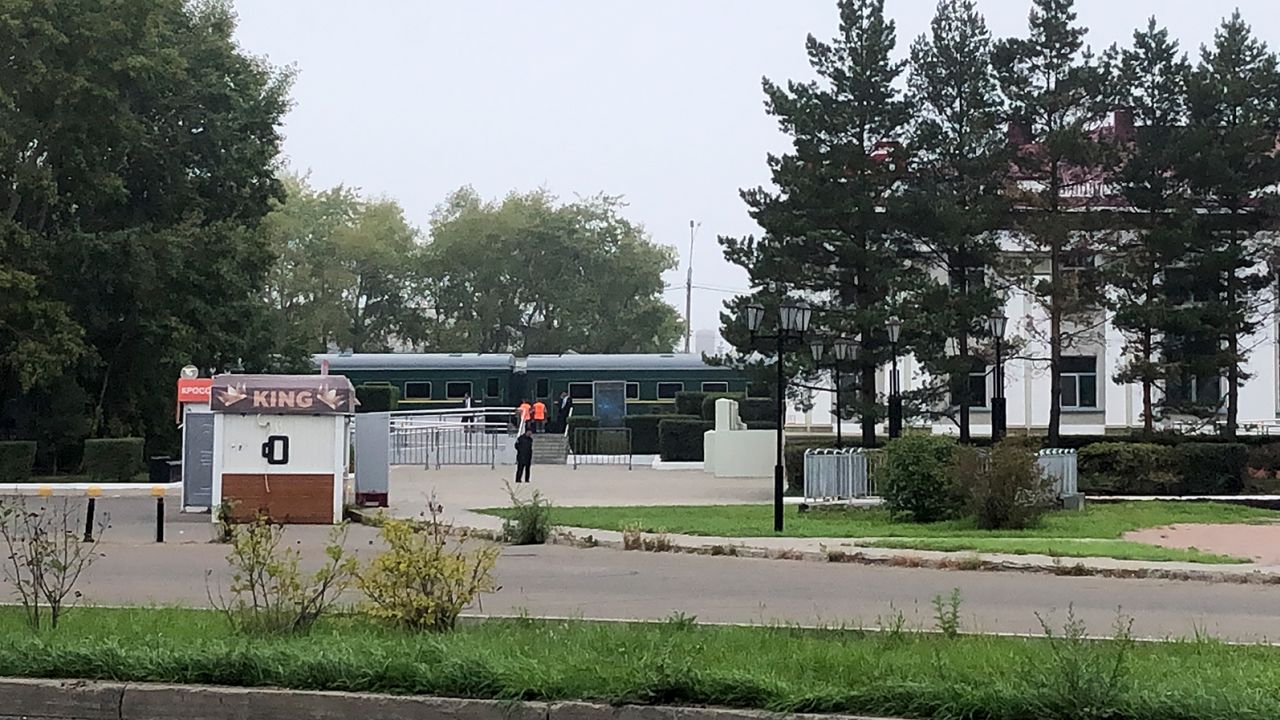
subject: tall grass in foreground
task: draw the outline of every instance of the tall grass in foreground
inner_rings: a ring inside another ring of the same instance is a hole
[[[422,694],[514,700],[596,700],[608,702],[705,704],[788,712],[842,712],[928,718],[993,718],[1006,720],[1100,717],[1202,720],[1280,717],[1280,650],[1267,647],[1239,647],[1204,641],[1155,644],[1056,638],[1052,641],[895,632],[714,627],[675,623],[649,625],[511,620],[466,624],[449,634],[409,634],[357,619],[322,620],[307,637],[249,638],[235,635],[219,614],[172,610],[85,610],[70,617],[57,632],[38,635],[25,630],[19,611],[0,607],[0,676],[65,677]],[[1122,650],[1125,672],[1109,673],[1104,708],[1074,695],[1081,687],[1081,668],[1111,668]],[[1066,617],[1045,617],[1049,627],[1063,627]]]

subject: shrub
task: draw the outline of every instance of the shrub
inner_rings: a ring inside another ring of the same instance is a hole
[[[1005,441],[998,444],[985,456],[977,449],[970,447],[958,447],[952,457],[950,472],[955,483],[964,488],[967,512],[975,517],[979,528],[988,530],[1001,529],[1024,529],[1034,526],[1053,501],[1053,481],[1045,476],[1036,459],[1036,453],[1024,444],[1016,441]]]
[[[1078,454],[1080,491],[1085,493],[1104,494],[1170,494],[1176,490],[1178,478],[1174,470],[1174,455],[1172,447],[1151,443],[1117,442],[1099,442],[1080,448]]]
[[[67,499],[31,507],[23,497],[10,500],[0,499],[0,541],[3,545],[0,577],[10,585],[23,610],[25,620],[31,629],[38,631],[45,625],[45,608],[48,614],[47,624],[52,629],[57,629],[60,620],[81,595],[75,588],[80,576],[101,556],[98,547],[106,527],[105,522],[99,521],[93,542],[80,542],[79,532],[83,526],[77,504],[73,506]]]
[[[962,504],[962,495],[951,480],[948,467],[957,443],[949,437],[929,435],[908,435],[891,441],[887,446],[886,467],[880,489],[886,507],[894,517],[922,523],[946,519],[955,515]]]
[[[595,428],[599,426],[599,419],[593,416],[580,416],[572,415],[568,418],[567,427],[567,432],[571,450],[578,451],[573,446],[575,439],[575,431],[580,428]]]
[[[503,540],[514,545],[526,545],[545,544],[552,531],[551,517],[552,506],[550,501],[543,497],[540,491],[535,489],[528,500],[519,497],[509,482],[506,487],[511,501],[512,514],[503,520]]]
[[[682,391],[675,394],[675,413],[681,415],[702,416],[703,403],[706,393],[695,391]]]
[[[699,416],[692,416],[668,414],[651,414],[647,415],[629,416],[624,419],[625,426],[631,430],[632,453],[641,454],[659,454],[659,427],[662,421],[670,419],[689,420],[699,420]]]
[[[739,418],[745,421],[747,418],[743,413],[742,402],[744,398],[743,394],[739,393],[702,393],[702,399],[700,408],[698,413],[703,420],[714,422],[716,418],[715,413],[715,408],[716,402],[720,399],[731,399],[739,402]]]
[[[706,431],[714,429],[714,423],[695,419],[674,419],[668,418],[659,423],[659,444],[661,459],[668,461],[702,461],[704,453],[704,441],[703,436]]]
[[[399,389],[391,385],[362,384],[356,387],[356,394],[358,403],[357,412],[361,413],[382,412],[389,412],[394,411],[398,408],[399,396]]]
[[[301,553],[293,547],[283,547],[284,528],[260,517],[249,523],[229,528],[231,549],[226,559],[232,570],[229,600],[208,590],[210,603],[225,614],[231,626],[238,632],[250,635],[271,635],[307,632],[325,614],[330,611],[355,578],[357,567],[356,558],[345,550],[346,525],[334,527],[325,550],[326,562],[312,575],[306,578],[300,569]]]
[[[667,415],[676,414],[677,410],[675,402],[644,402],[642,403],[630,402],[627,407],[628,416]]]
[[[131,481],[143,468],[143,454],[144,442],[142,438],[87,439],[84,444],[84,457],[83,461],[85,473],[95,480],[126,482]]]
[[[1182,494],[1233,494],[1241,492],[1249,455],[1249,447],[1239,443],[1214,443],[1186,442],[1172,448],[1172,461],[1180,480],[1177,490]]]
[[[6,441],[0,443],[0,482],[27,482],[30,478],[36,455],[36,443],[32,441]]]
[[[401,520],[388,520],[380,527],[380,535],[387,549],[373,559],[359,577],[358,584],[368,598],[368,612],[373,616],[412,630],[447,631],[453,629],[461,612],[482,594],[497,589],[492,573],[500,552],[496,546],[486,545],[472,550],[466,532],[456,533],[452,525],[440,520],[438,507],[432,500],[430,517],[422,524]]]
[[[1246,473],[1248,477],[1246,487],[1248,491],[1270,494],[1280,491],[1280,443],[1273,442],[1265,445],[1260,445],[1250,448],[1248,456]]]

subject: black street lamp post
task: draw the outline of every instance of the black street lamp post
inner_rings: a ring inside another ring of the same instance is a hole
[[[993,372],[993,393],[991,410],[992,422],[992,435],[993,441],[1000,441],[1007,433],[1007,409],[1004,391],[1004,372],[1002,351],[1003,338],[1007,328],[1007,318],[1002,310],[998,310],[988,317],[988,329],[994,339],[995,359],[995,364]]]
[[[777,332],[772,335],[760,334],[766,312],[762,306],[753,304],[746,307],[748,330],[753,340],[776,340],[777,370],[777,399],[776,458],[774,472],[774,530],[779,533],[783,531],[784,522],[783,515],[784,473],[783,468],[784,450],[785,400],[785,379],[784,364],[787,341],[801,340],[808,328],[812,313],[810,306],[804,301],[794,302],[784,301],[779,310]]]
[[[837,449],[843,448],[842,435],[842,425],[843,415],[841,369],[842,365],[850,360],[856,359],[858,347],[856,340],[841,337],[831,342],[833,361],[830,366],[833,371],[836,415],[836,445]],[[821,366],[821,362],[827,348],[823,341],[815,340],[810,343],[810,349],[816,364]]]
[[[886,328],[892,352],[892,366],[890,379],[889,400],[889,422],[888,433],[890,438],[897,438],[901,436],[903,420],[902,413],[902,402],[898,366],[898,344],[902,327],[902,321],[895,316],[889,318],[886,323]]]

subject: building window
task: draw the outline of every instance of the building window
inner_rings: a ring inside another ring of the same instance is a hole
[[[1167,381],[1167,390],[1165,404],[1173,406],[1217,406],[1222,400],[1221,390],[1222,378],[1215,375],[1204,375],[1206,376],[1172,377]]]
[[[659,382],[657,385],[657,399],[674,399],[677,393],[682,392],[685,385],[681,382]]]
[[[446,399],[461,399],[472,393],[472,383],[469,381],[455,381],[446,383]]]
[[[583,400],[592,399],[594,395],[594,388],[593,383],[587,382],[578,382],[576,383],[569,383],[568,390],[570,397],[576,400]]]
[[[705,393],[727,393],[729,389],[728,382],[717,381],[713,382],[701,382],[701,391]]]
[[[486,387],[485,396],[488,398],[495,398],[500,396],[500,379],[496,377],[491,377],[486,379]]]
[[[542,398],[550,397],[550,386],[548,378],[540,378],[536,381],[535,388],[535,397]]]
[[[969,408],[988,408],[987,395],[988,390],[987,385],[988,371],[987,367],[982,361],[975,358],[972,362],[968,374],[958,373],[952,376],[951,392],[953,405],[959,406],[963,401]]]
[[[631,400],[638,400],[640,397],[640,384],[637,382],[626,382],[626,399]]]
[[[423,381],[414,381],[404,383],[404,398],[407,400],[429,400],[432,396],[432,383]]]
[[[1065,356],[1061,358],[1059,375],[1061,382],[1061,407],[1081,409],[1097,407],[1097,358],[1093,356]]]

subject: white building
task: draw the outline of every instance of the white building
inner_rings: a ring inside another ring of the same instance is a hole
[[[717,354],[718,333],[714,330],[702,329],[694,332],[693,352],[705,355],[713,355]]]

